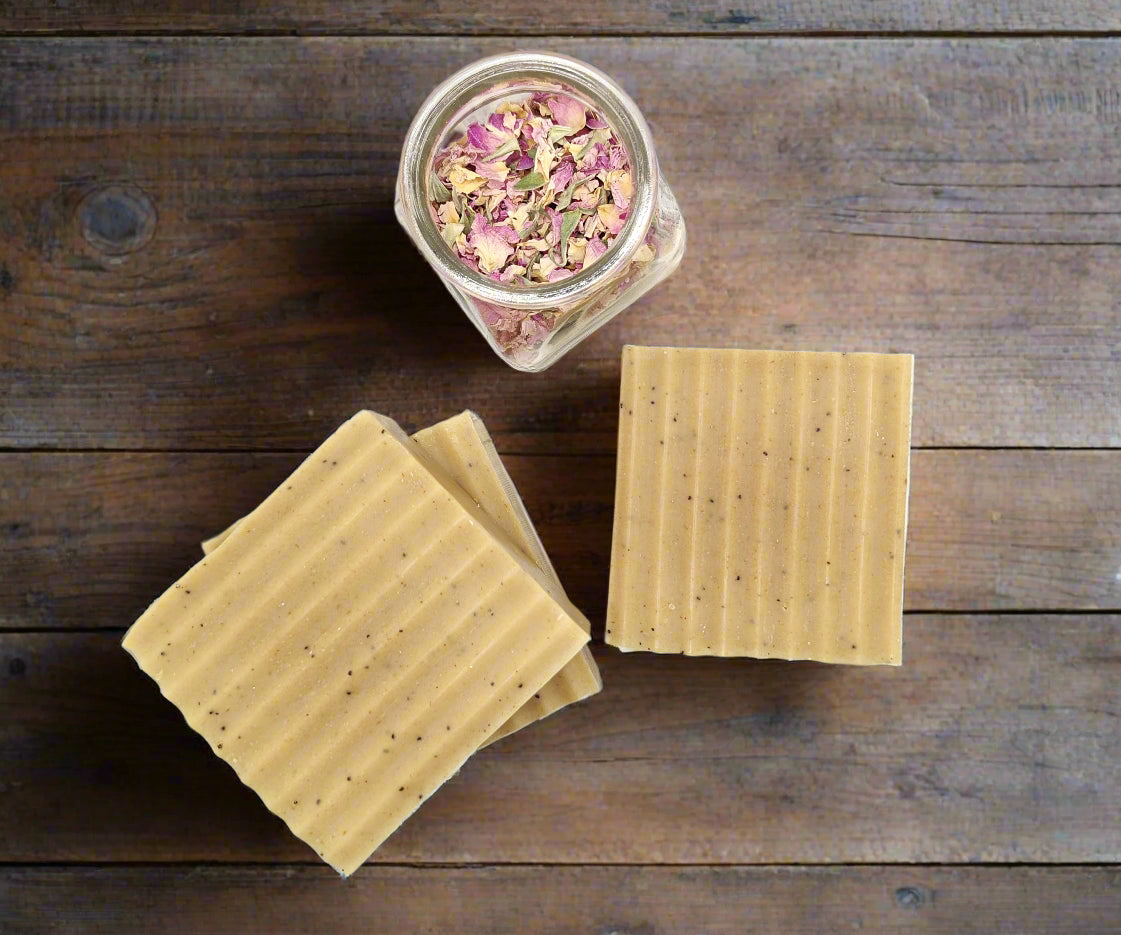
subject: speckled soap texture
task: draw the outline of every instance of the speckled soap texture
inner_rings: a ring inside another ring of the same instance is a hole
[[[446,472],[510,537],[560,590],[561,584],[523,504],[480,418],[474,412],[466,411],[413,434],[413,440],[431,460]],[[603,688],[600,673],[589,648],[586,646],[482,745],[494,742],[567,706],[599,692]],[[203,543],[203,551],[207,555],[220,545],[236,527],[238,523]]]
[[[856,354],[641,347],[627,346],[623,351],[615,516],[605,641],[622,649],[706,655],[816,660],[835,663],[899,665],[901,661],[904,555],[907,517],[913,357],[905,354]]]
[[[466,493],[478,503],[561,591],[562,586],[524,506],[480,418],[472,412],[465,412],[414,434],[413,439],[429,457],[461,485]],[[597,693],[603,688],[600,673],[589,648],[585,646],[545,685],[528,700],[484,745],[494,742],[567,706]]]
[[[353,870],[587,643],[587,623],[555,586],[471,500],[390,420],[364,411],[343,425],[216,549],[163,594],[128,631],[122,644],[210,745],[294,832],[343,875]]]

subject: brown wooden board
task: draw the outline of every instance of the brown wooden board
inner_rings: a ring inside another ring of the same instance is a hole
[[[429,933],[587,935],[739,935],[750,932],[802,935],[855,931],[871,935],[905,932],[921,935],[986,935],[1030,932],[1039,935],[1104,935],[1115,932],[1121,905],[1121,874],[1116,868],[844,867],[534,867],[370,867],[344,883],[326,868],[300,867],[31,867],[0,870],[0,906],[8,906],[5,931],[12,935],[84,932],[93,935],[206,932],[210,935],[241,935],[247,931],[359,933],[374,935]]]
[[[479,753],[377,852],[379,861],[615,863],[1104,862],[1121,855],[1121,787],[1117,782],[1121,727],[1116,688],[1121,648],[1121,616],[917,615],[906,618],[903,667],[895,669],[621,654],[598,647],[605,691]],[[0,825],[0,861],[307,861],[315,858],[208,749],[119,647],[119,633],[0,635],[0,783],[7,817]]]
[[[201,557],[198,543],[253,508],[303,459],[297,454],[0,454],[0,627],[56,629],[127,626],[168,586]],[[1121,609],[1121,452],[961,451],[914,451],[905,597],[910,610]],[[613,518],[614,459],[609,457],[506,456],[505,460],[568,592],[602,634]]]
[[[456,65],[511,46],[509,39],[6,40],[0,46],[0,447],[307,449],[362,405],[380,408],[414,428],[468,406],[479,410],[506,452],[613,452],[619,347],[623,342],[916,352],[914,443],[919,445],[1117,446],[1121,439],[1121,41],[604,40],[543,41],[608,68],[635,95],[652,123],[663,166],[689,221],[689,251],[678,274],[544,375],[516,374],[494,358],[398,230],[391,209],[393,174],[407,122],[427,91]]]
[[[1018,0],[1014,3],[972,2],[968,0],[900,0],[890,3],[865,0],[759,0],[739,5],[711,0],[652,3],[630,0],[611,2],[584,0],[563,5],[495,0],[489,3],[413,2],[406,0],[276,0],[248,5],[179,0],[155,5],[136,0],[72,0],[64,5],[30,3],[25,0],[0,0],[0,32],[71,33],[82,31],[156,33],[306,33],[433,34],[508,33],[513,37],[561,34],[723,33],[728,34],[827,32],[1039,32],[1072,31],[1104,32],[1121,30],[1121,11],[1108,0],[1067,0],[1061,4],[1037,0]]]

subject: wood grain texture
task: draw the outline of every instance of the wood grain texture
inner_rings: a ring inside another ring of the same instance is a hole
[[[248,931],[360,933],[367,935],[438,933],[573,935],[741,935],[744,931],[808,935],[856,930],[869,935],[905,932],[921,935],[1101,935],[1114,932],[1121,903],[1121,873],[1115,868],[919,868],[589,867],[506,866],[450,868],[376,867],[342,883],[326,869],[303,867],[16,868],[0,870],[0,905],[6,905],[8,935],[169,933],[207,932],[211,935],[240,935]]]
[[[54,629],[127,626],[174,580],[201,557],[199,541],[257,505],[303,459],[297,454],[34,454],[0,454],[0,627]],[[1121,609],[1121,452],[939,451],[913,452],[910,532],[905,587],[906,606],[912,610]],[[506,456],[505,461],[568,592],[602,637],[613,517],[614,458],[605,457]]]
[[[1121,29],[1121,14],[1110,0],[1068,0],[1060,5],[1040,0],[1018,0],[1014,3],[976,3],[969,0],[901,0],[889,4],[873,0],[758,0],[740,5],[710,0],[647,3],[634,0],[606,3],[583,0],[565,5],[562,11],[548,4],[495,0],[489,3],[454,3],[449,0],[419,4],[403,0],[278,0],[249,4],[218,4],[196,0],[172,0],[156,8],[139,0],[72,0],[64,5],[34,4],[19,0],[0,0],[0,32],[50,33],[54,32],[195,33],[320,34],[324,33],[397,34],[435,34],[510,33],[514,35],[688,33],[736,34],[824,32],[985,32],[1116,31]]]
[[[480,752],[376,853],[375,861],[584,863],[1115,862],[1121,859],[1121,827],[1104,817],[1121,812],[1116,766],[1121,753],[1121,719],[1116,692],[1121,646],[1121,616],[914,616],[907,618],[903,667],[894,670],[618,653],[598,647],[605,691]],[[7,817],[0,825],[0,861],[306,861],[315,859],[183,722],[121,650],[118,634],[8,634],[0,636],[0,781]]]
[[[429,89],[458,64],[510,46],[506,39],[12,40],[0,42],[0,131],[5,161],[0,187],[0,445],[14,447],[309,449],[352,411],[373,405],[415,428],[467,406],[480,410],[504,451],[612,452],[621,343],[902,351],[917,354],[914,437],[916,445],[1117,446],[1121,436],[1121,41],[548,40],[541,45],[581,56],[610,70],[635,95],[652,123],[663,166],[690,222],[688,254],[678,274],[544,375],[514,374],[493,357],[398,230],[391,213],[392,179],[408,119]]]

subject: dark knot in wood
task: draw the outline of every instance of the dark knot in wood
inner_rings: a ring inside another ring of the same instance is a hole
[[[904,886],[897,889],[894,895],[896,904],[901,908],[908,909],[918,909],[925,905],[928,900],[927,895],[921,887],[911,886]]]
[[[157,223],[157,212],[149,196],[136,186],[115,184],[102,187],[88,194],[79,205],[79,221],[82,234],[89,244],[103,254],[122,255],[140,250],[153,238]]]

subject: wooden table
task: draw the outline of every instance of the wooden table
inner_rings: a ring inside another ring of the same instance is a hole
[[[1121,6],[1112,1],[864,0],[549,4],[279,0],[245,4],[0,1],[0,863],[0,930],[7,932],[298,932],[681,935],[748,932],[1099,933],[1121,931],[1121,39]],[[600,696],[480,753],[350,880],[341,884],[206,748],[117,645],[124,627],[197,556],[197,542],[251,507],[338,423],[362,406],[379,408],[412,430],[470,406],[489,424],[568,589],[602,634],[612,509],[619,348],[623,343],[913,351],[917,356],[905,663],[899,670],[621,655],[597,645],[606,687]],[[482,54],[528,45],[574,53],[614,73],[644,108],[689,224],[689,252],[678,274],[544,375],[516,374],[494,359],[397,228],[390,205],[398,152],[410,115],[438,79]]]

